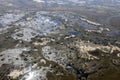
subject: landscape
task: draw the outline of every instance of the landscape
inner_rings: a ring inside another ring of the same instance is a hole
[[[0,80],[119,80],[120,78],[120,0],[0,0]]]

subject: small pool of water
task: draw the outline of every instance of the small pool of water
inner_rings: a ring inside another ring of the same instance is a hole
[[[86,22],[88,21],[80,20],[79,23],[80,26],[86,29],[93,30],[98,30],[99,26]]]
[[[109,31],[103,32],[110,36],[119,36],[120,38],[120,30],[116,28],[112,28],[111,31]]]
[[[69,32],[68,33],[68,34],[77,35],[80,33],[77,31],[71,31]]]

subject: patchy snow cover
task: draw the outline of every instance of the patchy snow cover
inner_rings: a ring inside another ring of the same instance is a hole
[[[49,67],[45,67],[41,66],[40,68],[37,64],[32,65],[31,63],[28,67],[21,69],[23,70],[16,69],[10,72],[7,76],[11,77],[13,79],[19,78],[19,80],[47,80],[46,74],[48,73],[46,72],[50,72],[54,71],[51,69],[51,65],[47,66]]]
[[[21,30],[12,35],[13,39],[17,40],[21,40],[30,42],[32,37],[33,39],[38,33],[33,30],[29,28],[22,28]],[[23,36],[17,36],[21,34]]]
[[[77,3],[81,4],[85,4],[87,2],[83,0],[84,1],[80,0],[67,0],[74,3],[75,3],[79,4]]]
[[[57,50],[49,46],[46,46],[42,48],[42,54],[44,57],[46,59],[50,61],[53,61],[59,64],[64,67],[65,67],[68,62],[69,61],[68,56],[72,56],[75,54],[67,53],[67,51],[61,50]]]
[[[54,3],[63,5],[68,4],[71,2],[75,4],[85,4],[87,2],[83,0],[84,1],[78,0],[33,0],[34,2],[43,3],[54,4]]]
[[[8,13],[0,17],[0,23],[2,26],[6,26],[11,24],[16,21],[17,21],[25,15],[21,13],[18,14],[12,13]]]
[[[24,50],[25,51],[30,51],[30,48],[29,48],[23,47],[25,48],[20,48],[10,49],[0,52],[0,61],[1,59],[0,64],[1,62],[0,66],[3,64],[7,64],[20,65],[24,64],[24,60],[21,59],[20,54],[22,54]],[[16,59],[17,59],[17,60],[16,61]]]
[[[34,18],[28,21],[26,20],[27,21],[23,21],[16,23],[17,26],[21,26],[23,27],[19,30],[21,31],[18,31],[14,34],[11,36],[16,40],[20,40],[20,39],[24,41],[30,42],[31,40],[31,38],[33,38],[37,35],[45,35],[46,37],[46,35],[59,33],[59,30],[62,29],[63,29],[60,25],[59,26],[57,22],[52,20],[51,17],[41,15],[41,13],[39,12],[37,13],[35,14],[37,15],[33,15],[34,17]],[[19,36],[16,34],[21,34],[24,36]]]
[[[23,13],[15,13],[17,14],[13,13],[7,13],[2,16],[0,16],[0,34],[8,32],[7,31],[7,29],[12,27],[14,27],[10,25],[12,25],[15,24],[13,23],[21,19],[25,14]]]
[[[47,80],[46,75],[48,71],[52,71],[50,69],[50,65],[49,67],[42,67],[38,69],[34,69],[31,67],[25,68],[23,71],[24,76],[19,80]]]
[[[44,3],[46,1],[42,0],[33,0],[33,1],[41,3],[41,2]]]
[[[73,43],[68,44],[68,46],[73,46],[74,43],[74,47],[76,47],[79,51],[80,52],[79,55],[81,58],[92,60],[96,59],[100,59],[98,57],[88,53],[91,51],[94,51],[98,49],[99,50],[103,51],[103,52],[112,54],[113,52],[117,50],[118,51],[120,51],[120,48],[116,46],[111,45],[107,46],[100,45],[89,42],[84,41],[80,40],[76,41]]]
[[[84,18],[81,18],[81,20],[85,21],[90,24],[94,25],[99,26],[102,24],[95,22],[94,22]]]
[[[7,75],[13,79],[17,79],[16,78],[23,74],[23,72],[19,70],[14,70]]]

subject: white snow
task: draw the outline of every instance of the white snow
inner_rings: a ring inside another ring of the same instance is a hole
[[[39,3],[44,3],[46,1],[42,0],[32,0]]]
[[[1,61],[0,62],[1,63],[0,66],[3,64],[11,64],[12,63],[14,65],[20,65],[24,64],[24,60],[21,59],[20,54],[22,54],[24,50],[25,51],[30,51],[30,48],[25,48],[27,47],[23,48],[20,48],[10,49],[0,52],[0,55],[3,55],[1,56],[0,57],[0,60],[3,59],[5,60]],[[18,60],[15,59],[18,58]]]
[[[50,70],[50,66],[46,67],[42,67],[38,69],[32,69],[31,65],[30,67],[26,68],[23,70],[23,74],[26,74],[19,80],[47,80],[46,75],[48,71],[52,71]]]
[[[9,25],[18,20],[24,16],[25,15],[21,13],[19,14],[12,13],[8,13],[0,17],[0,25],[1,23],[4,27],[5,26]]]
[[[69,61],[68,56],[73,55],[75,54],[69,53],[66,51],[62,50],[58,50],[49,46],[46,46],[42,48],[42,54],[44,57],[46,59],[50,61],[53,61],[59,64],[64,68],[65,68],[65,66],[68,62]]]
[[[27,21],[23,21],[16,23],[17,27],[18,25],[22,27],[20,30],[21,31],[18,31],[14,34],[11,36],[16,40],[21,40],[29,42],[31,41],[31,38],[33,38],[37,35],[42,35],[46,36],[46,35],[59,33],[59,30],[63,28],[59,25],[58,24],[58,23],[52,20],[51,17],[41,15],[41,12],[37,12],[39,13],[36,13],[36,15],[32,15],[35,17],[31,20]],[[23,34],[23,36],[22,37],[17,35],[18,34]]]

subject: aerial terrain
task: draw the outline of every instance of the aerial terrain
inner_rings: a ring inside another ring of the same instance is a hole
[[[0,80],[120,80],[120,0],[0,0]]]

